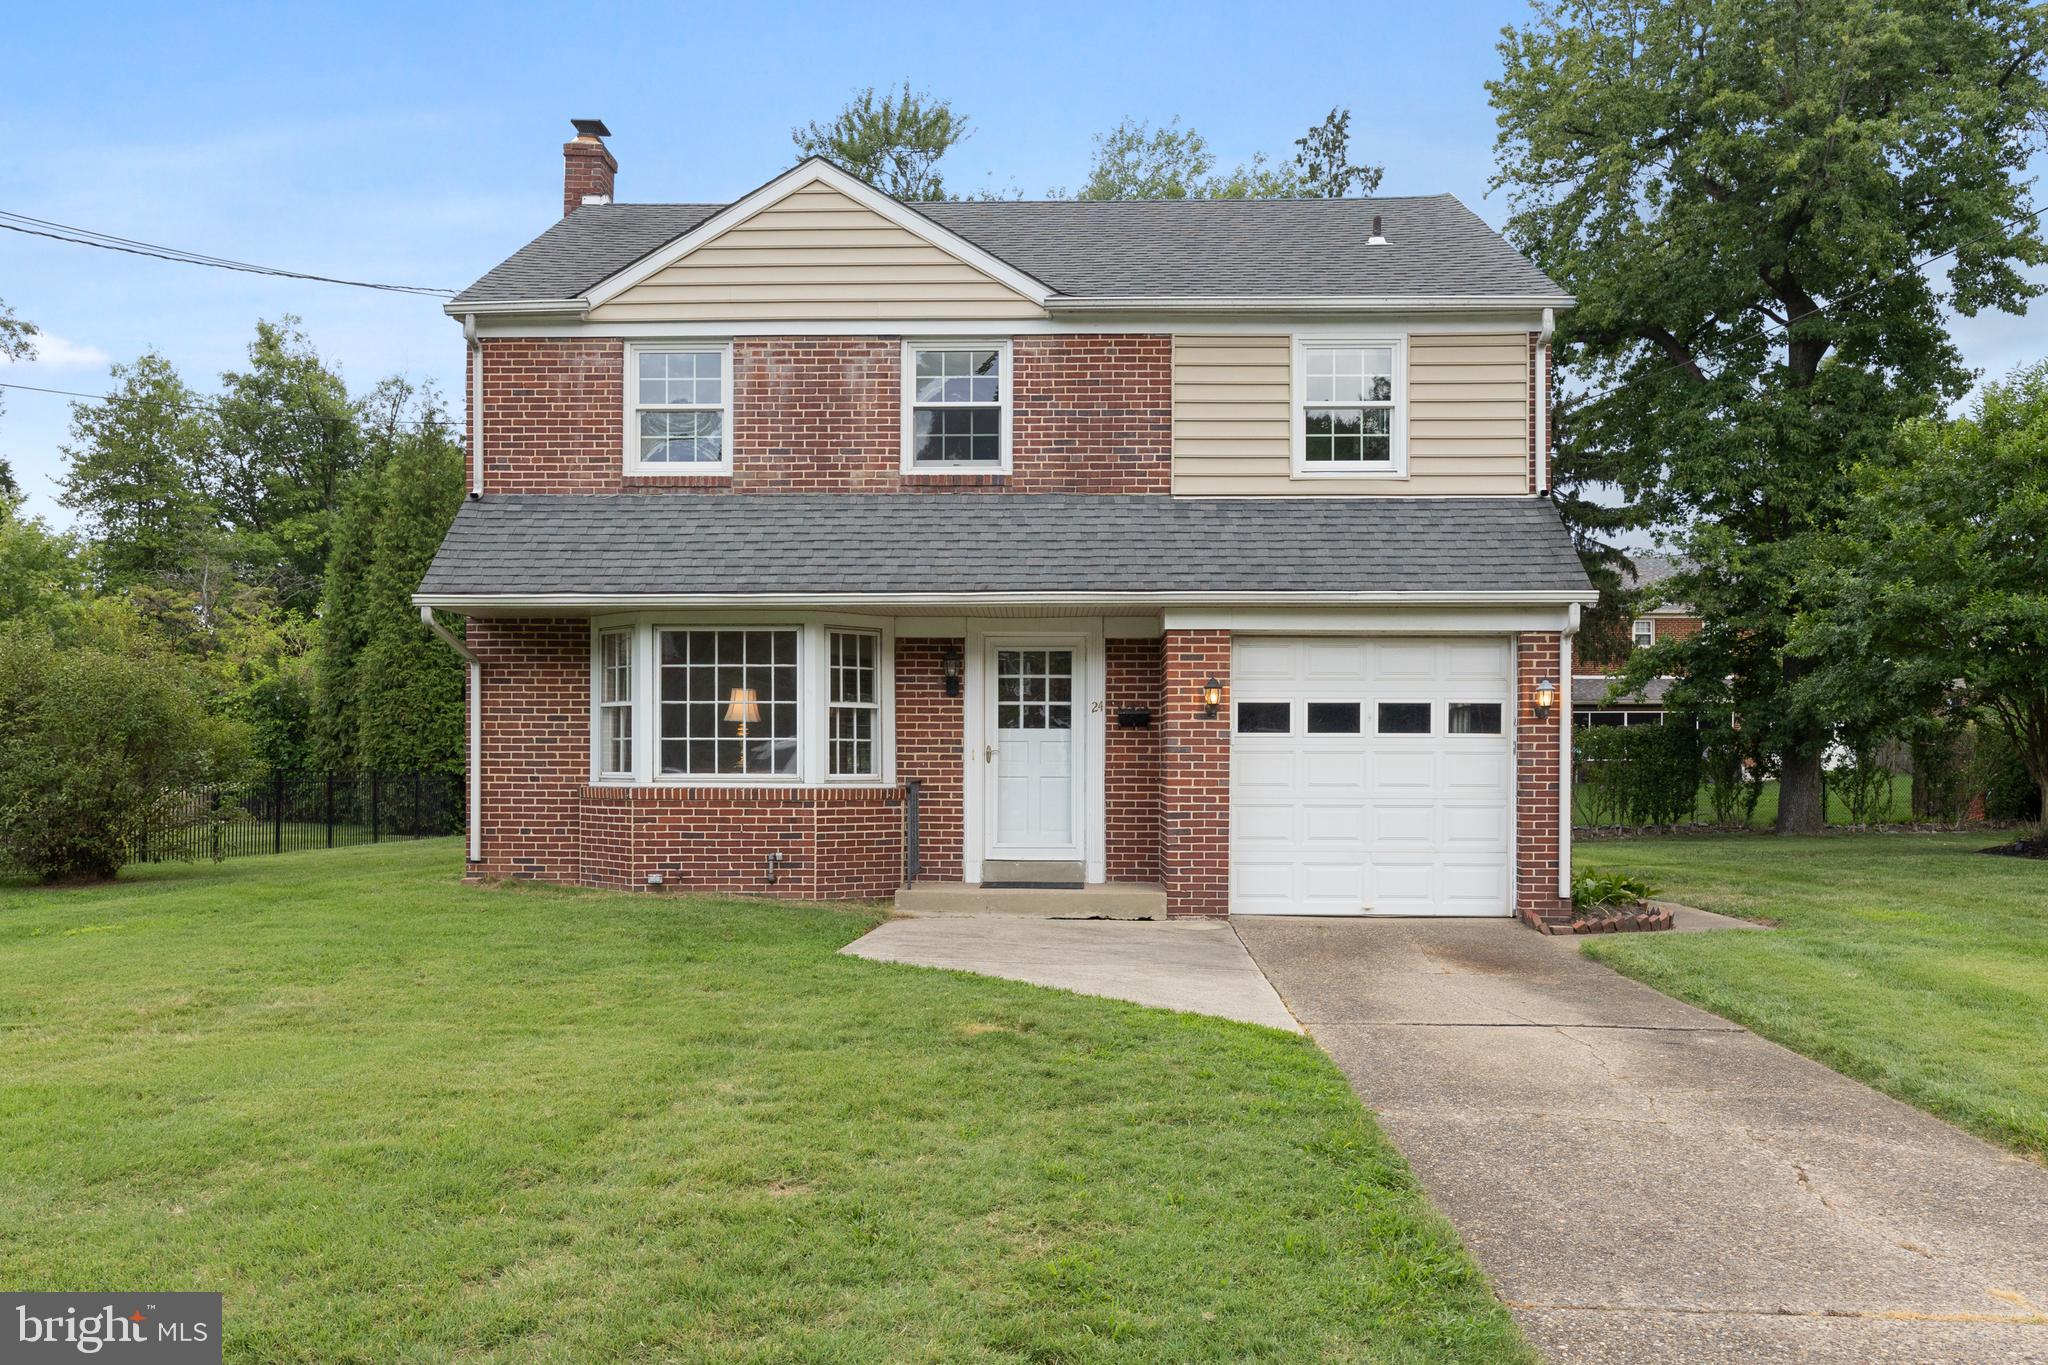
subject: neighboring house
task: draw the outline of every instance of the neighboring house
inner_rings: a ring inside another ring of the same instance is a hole
[[[1172,914],[1565,914],[1569,640],[1592,591],[1546,491],[1547,329],[1569,298],[1452,197],[1249,202],[896,202],[820,159],[803,162],[733,204],[617,204],[603,125],[585,121],[567,148],[563,219],[448,304],[468,335],[474,486],[415,601],[466,618],[472,694],[471,875],[837,898],[886,898],[903,883],[1140,884]]]
[[[1604,657],[1587,652],[1572,680],[1572,721],[1576,727],[1662,724],[1665,718],[1665,700],[1673,681],[1669,676],[1654,679],[1638,692],[1615,693],[1616,676],[1625,664],[1625,657]],[[1660,642],[1687,638],[1700,630],[1701,618],[1685,603],[1666,602],[1646,607],[1631,622],[1630,649],[1641,649]],[[1650,589],[1672,577],[1682,566],[1681,561],[1665,556],[1643,554],[1633,556],[1632,587]]]

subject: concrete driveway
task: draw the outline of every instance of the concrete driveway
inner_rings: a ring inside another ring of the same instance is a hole
[[[1740,1029],[1587,962],[1572,945],[1501,921],[1238,919],[1239,934],[1291,1010],[1338,1063],[1477,1256],[1533,1341],[1558,1361],[2048,1361],[2048,1172]]]

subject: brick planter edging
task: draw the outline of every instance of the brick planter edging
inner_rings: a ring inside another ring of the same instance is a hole
[[[1548,935],[1586,935],[1604,933],[1657,931],[1674,929],[1675,923],[1674,907],[1667,903],[1647,903],[1641,906],[1614,914],[1591,917],[1547,920],[1525,912],[1521,917],[1531,928]]]

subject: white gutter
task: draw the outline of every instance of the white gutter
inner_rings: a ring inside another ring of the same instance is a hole
[[[1542,294],[1538,295],[1442,296],[1233,296],[1191,297],[1187,296],[1053,297],[1045,306],[1054,313],[1129,311],[1180,313],[1229,312],[1264,312],[1317,313],[1397,310],[1410,311],[1491,311],[1509,309],[1549,309],[1574,307],[1576,300],[1568,295]]]
[[[469,689],[467,761],[468,862],[473,865],[481,862],[481,702],[482,668],[480,661],[463,640],[440,623],[429,606],[421,606],[420,615],[424,626],[465,660],[469,668]]]
[[[1549,488],[1549,345],[1555,329],[1554,309],[1546,306],[1543,310],[1537,358],[1535,405],[1536,475],[1537,493],[1546,493]]]
[[[740,607],[763,609],[836,608],[945,608],[956,611],[982,606],[1035,606],[1073,610],[1190,606],[1215,608],[1253,606],[1307,607],[1311,606],[1590,605],[1599,601],[1597,592],[1532,591],[1468,592],[1223,592],[1213,591],[1052,594],[1040,592],[916,593],[819,592],[815,593],[636,594],[630,593],[486,594],[419,593],[412,599],[424,612],[436,607],[453,610],[648,609]]]
[[[591,306],[587,300],[580,299],[552,299],[466,302],[452,301],[443,304],[443,312],[451,317],[459,318],[471,315],[519,314],[528,313],[583,315]]]
[[[471,498],[481,498],[483,491],[483,374],[484,356],[477,334],[476,315],[472,312],[464,316],[464,335],[471,352],[471,389],[470,394],[471,430],[470,461],[472,472]]]
[[[1561,899],[1570,900],[1572,879],[1572,823],[1574,814],[1572,780],[1572,709],[1571,694],[1573,641],[1580,624],[1581,609],[1575,602],[1570,609],[1567,628],[1560,638],[1560,670],[1558,679],[1560,815],[1558,837],[1558,894]]]

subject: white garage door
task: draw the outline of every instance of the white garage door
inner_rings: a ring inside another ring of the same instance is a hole
[[[1232,646],[1232,912],[1237,914],[1506,916],[1511,912],[1512,800],[1512,647],[1507,639],[1265,638],[1237,636]]]

